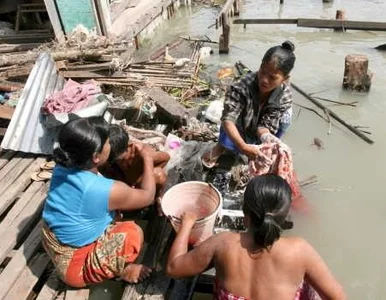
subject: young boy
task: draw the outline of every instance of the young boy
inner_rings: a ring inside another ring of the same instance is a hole
[[[143,147],[151,147],[147,145],[139,142],[134,143],[129,141],[129,135],[120,125],[111,125],[110,127],[109,140],[111,148],[110,156],[106,165],[100,168],[100,172],[104,175],[124,182],[131,186],[139,186],[141,182],[143,173],[143,166],[142,159],[137,150]],[[154,174],[156,185],[156,199],[158,200],[163,194],[167,178],[167,176],[163,168],[166,165],[170,158],[169,153],[152,150],[151,153],[153,157],[154,165]]]

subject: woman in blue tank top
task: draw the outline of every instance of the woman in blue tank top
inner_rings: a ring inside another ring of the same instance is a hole
[[[154,203],[155,187],[152,156],[148,154],[151,148],[145,147],[136,150],[143,161],[143,179],[141,185],[138,189],[134,189],[122,182],[106,178],[98,173],[98,167],[102,165],[107,161],[110,152],[109,135],[109,125],[101,117],[89,117],[70,121],[60,130],[58,138],[59,145],[54,151],[54,159],[56,163],[43,213],[43,246],[51,258],[62,280],[71,286],[80,287],[117,277],[132,283],[135,283],[149,276],[151,269],[139,264],[134,263],[139,254],[143,241],[143,231],[132,221],[122,222],[115,221],[115,210],[134,210],[146,207]]]

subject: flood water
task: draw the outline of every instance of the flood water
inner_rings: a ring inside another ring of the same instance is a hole
[[[386,33],[359,31],[337,32],[325,29],[299,28],[294,25],[248,25],[245,30],[242,25],[231,25],[231,45],[229,55],[219,55],[215,46],[215,54],[206,60],[210,70],[216,71],[223,62],[235,63],[239,59],[252,69],[257,69],[264,53],[270,46],[277,45],[288,39],[295,43],[297,60],[291,81],[307,92],[319,92],[318,96],[344,102],[359,101],[357,107],[331,106],[330,108],[350,124],[369,127],[374,144],[368,144],[334,121],[330,135],[328,135],[329,125],[314,113],[294,106],[293,125],[283,139],[294,151],[295,168],[300,180],[315,174],[319,183],[302,189],[311,207],[309,214],[293,213],[295,228],[287,234],[303,236],[317,249],[346,290],[349,299],[386,299],[386,240],[384,236],[386,229],[386,161],[383,156],[386,152],[386,53],[372,49],[377,45],[386,43]],[[285,0],[281,7],[278,0],[242,0],[240,18],[335,18],[336,9],[345,9],[347,20],[385,21],[386,1],[378,0],[343,0],[325,4],[320,0]],[[202,7],[185,8],[181,7],[173,19],[162,24],[146,47],[158,48],[173,38],[182,35],[206,35],[218,41],[218,33],[214,27],[207,29],[213,23],[220,8]],[[341,91],[345,55],[355,53],[368,55],[369,66],[374,75],[370,92],[364,94]],[[295,103],[314,107],[309,101],[295,93]],[[324,143],[324,149],[318,150],[312,144],[314,137],[320,138]]]

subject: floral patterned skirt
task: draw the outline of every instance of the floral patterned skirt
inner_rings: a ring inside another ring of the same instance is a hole
[[[132,221],[116,222],[109,225],[102,236],[101,236],[93,243],[80,248],[73,247],[61,244],[56,238],[53,232],[44,223],[42,231],[42,238],[43,246],[53,262],[62,280],[67,284],[74,287],[83,287],[89,284],[98,283],[108,279],[121,276],[127,264],[132,263],[138,257],[143,240],[143,236],[139,227]]]

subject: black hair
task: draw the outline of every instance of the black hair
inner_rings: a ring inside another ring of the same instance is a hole
[[[280,45],[269,48],[262,59],[262,65],[271,61],[275,63],[276,68],[282,72],[286,77],[290,73],[294,66],[296,58],[294,54],[295,47],[293,43],[289,41],[285,41]]]
[[[92,158],[95,153],[100,153],[109,136],[109,124],[101,117],[91,117],[87,118],[81,118],[69,121],[60,129],[58,137],[59,147],[55,148],[53,152],[53,155],[55,162],[66,167],[72,168],[89,169],[93,167]]]
[[[273,174],[268,174],[254,177],[248,184],[244,196],[243,210],[245,215],[249,216],[251,220],[250,229],[252,231],[255,244],[264,248],[269,249],[273,244],[280,237],[282,229],[281,225],[282,225],[289,211],[291,204],[291,189],[289,185],[285,180],[278,176]]]
[[[120,126],[115,124],[110,126],[110,132],[109,137],[111,148],[109,159],[109,162],[114,162],[120,155],[126,151],[128,147],[129,137],[128,133]]]

